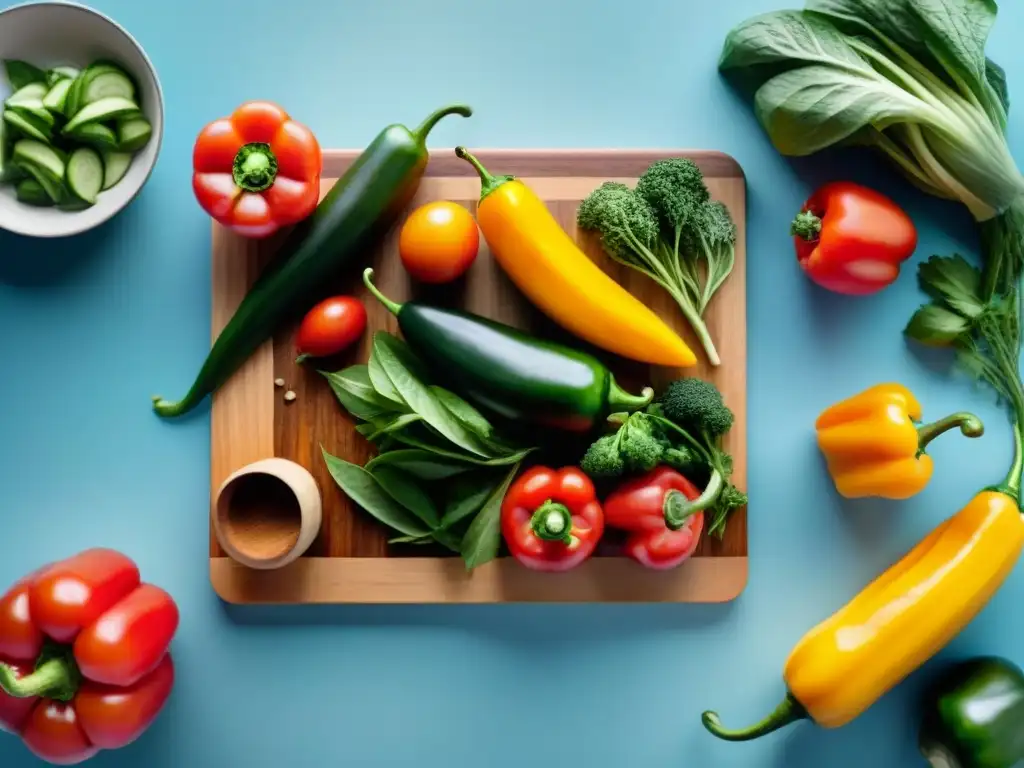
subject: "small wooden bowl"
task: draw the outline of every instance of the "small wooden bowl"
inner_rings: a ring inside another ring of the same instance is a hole
[[[238,562],[251,568],[263,570],[280,568],[294,561],[306,551],[318,534],[322,520],[321,495],[313,477],[304,467],[285,459],[271,458],[249,464],[229,476],[218,489],[211,514],[216,537],[227,554]]]

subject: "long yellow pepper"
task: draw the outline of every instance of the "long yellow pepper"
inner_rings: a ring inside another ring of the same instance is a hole
[[[1024,523],[1018,501],[1021,464],[1020,436],[1017,432],[1018,457],[1007,481],[1001,486],[981,491],[959,512],[936,527],[926,538],[834,615],[807,633],[792,651],[783,671],[788,693],[782,704],[762,722],[738,732],[723,728],[715,712],[705,712],[702,719],[707,730],[728,742],[755,739],[800,719],[810,719],[822,727],[835,728],[850,722],[948,643],[976,616],[1010,574],[1024,547]]]

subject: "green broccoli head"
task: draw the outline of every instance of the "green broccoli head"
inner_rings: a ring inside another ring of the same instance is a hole
[[[590,446],[580,462],[580,467],[584,473],[593,478],[613,478],[621,476],[625,471],[625,464],[619,448],[619,437],[617,433],[601,437]]]
[[[733,485],[727,484],[721,492],[709,512],[710,516],[710,521],[707,534],[723,538],[727,521],[731,512],[744,506],[748,503],[748,495]]]
[[[734,247],[737,236],[737,229],[729,211],[725,205],[718,201],[711,201],[703,208],[700,227],[703,231],[705,240],[710,248]]]
[[[640,251],[638,247],[650,251],[654,246],[658,237],[658,224],[654,212],[644,199],[639,197],[627,186],[619,182],[605,182],[582,201],[577,211],[577,224],[581,229],[600,233],[603,246],[613,258],[645,267],[649,259],[648,255]]]
[[[720,437],[730,430],[734,421],[734,414],[724,403],[721,393],[713,383],[697,378],[684,378],[673,381],[666,390],[660,402],[661,411],[665,417],[695,435],[702,434],[710,438]]]
[[[660,462],[688,476],[693,482],[694,478],[689,476],[704,470],[704,461],[694,450],[685,444],[677,446],[667,446],[663,452]]]
[[[648,471],[659,465],[666,446],[666,442],[654,422],[641,412],[632,414],[622,429],[620,445],[621,455],[628,471],[639,473]]]
[[[711,198],[700,169],[694,162],[685,158],[670,158],[653,162],[637,181],[636,193],[649,203],[661,224],[666,230],[677,234],[699,221],[702,210]]]

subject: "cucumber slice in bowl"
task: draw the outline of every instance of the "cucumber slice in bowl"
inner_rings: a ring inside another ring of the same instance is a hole
[[[95,204],[98,196],[103,187],[104,177],[104,168],[102,160],[98,152],[92,148],[82,147],[73,151],[68,159],[66,175],[67,185],[71,192],[78,198],[89,204]]]
[[[15,91],[5,102],[5,106],[11,106],[24,101],[34,101],[41,100],[46,94],[48,90],[47,86],[42,83],[32,83]]]
[[[65,107],[68,92],[73,84],[73,80],[69,79],[62,79],[52,86],[43,98],[42,103],[48,111],[58,114],[63,114]]]
[[[71,136],[73,140],[88,144],[100,149],[117,150],[119,147],[118,139],[113,130],[105,125],[97,122],[98,123],[89,123],[82,126]]]
[[[101,99],[86,105],[76,112],[63,129],[64,135],[73,135],[75,131],[83,125],[90,123],[119,119],[138,118],[141,114],[139,107],[134,101],[120,97],[115,96]]]
[[[58,66],[46,71],[46,83],[51,89],[59,82],[63,80],[73,80],[79,76],[80,71],[77,67],[69,66]]]
[[[41,99],[25,99],[12,103],[8,103],[6,108],[17,113],[39,125],[44,125],[49,129],[54,125],[55,119],[51,111],[47,109]]]
[[[51,132],[49,126],[23,114],[12,110],[8,109],[3,112],[2,118],[9,126],[14,128],[26,137],[36,140],[40,142],[49,143],[51,139]]]
[[[110,97],[119,97],[134,101],[136,96],[136,88],[130,77],[122,70],[111,65],[99,65],[90,69],[91,75],[83,91],[84,103],[89,104]]]
[[[152,127],[148,120],[142,117],[137,117],[119,121],[117,130],[118,148],[124,152],[135,152],[142,149],[148,142],[152,135]]]
[[[133,158],[133,154],[126,152],[120,152],[111,151],[103,153],[104,173],[103,190],[107,190],[112,188],[122,180],[127,173],[131,165]]]
[[[53,148],[42,142],[30,139],[22,139],[15,143],[12,157],[14,162],[35,179],[43,188],[55,203],[60,202],[64,196],[63,184],[65,177],[65,164],[61,157]]]
[[[16,187],[16,197],[20,202],[39,207],[52,207],[55,203],[46,190],[35,178],[26,178],[18,183]]]

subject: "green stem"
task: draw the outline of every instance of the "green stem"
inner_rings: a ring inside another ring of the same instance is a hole
[[[682,437],[695,449],[706,464],[711,464],[711,455],[707,448],[686,431],[670,420],[658,415],[648,413],[647,416],[663,427],[670,429]]]
[[[716,468],[712,474],[706,487],[697,499],[690,501],[680,494],[683,498],[671,500],[671,516],[669,507],[670,501],[667,494],[664,504],[666,524],[671,530],[678,530],[685,525],[686,519],[713,506],[724,488],[724,475]]]
[[[685,526],[690,517],[702,510],[695,507],[681,491],[673,489],[666,493],[663,502],[663,511],[666,527],[674,531],[679,530]]]
[[[936,421],[917,427],[919,442],[918,455],[923,454],[928,444],[937,437],[955,427],[959,427],[961,432],[965,436],[973,438],[983,436],[984,428],[982,421],[976,415],[966,412],[958,412]]]
[[[236,185],[243,190],[254,193],[262,192],[272,186],[278,173],[278,161],[269,144],[261,142],[254,142],[243,145],[236,154],[233,164],[233,178]]]
[[[368,289],[387,310],[397,317],[403,305],[386,298],[371,282],[375,271],[371,268],[365,268],[363,275],[363,280]]]
[[[73,661],[67,653],[61,653],[48,658],[42,657],[33,672],[19,679],[9,665],[0,663],[0,689],[9,696],[17,698],[25,698],[42,696],[62,701],[69,701],[74,698],[79,686],[80,675]]]
[[[441,108],[430,114],[416,130],[412,132],[418,143],[424,143],[428,135],[440,120],[449,115],[453,114],[457,114],[463,117],[469,117],[473,114],[471,108],[466,105],[451,105]]]
[[[1015,417],[1013,425],[1014,459],[1005,479],[999,485],[990,489],[1012,497],[1020,503],[1022,472],[1024,472],[1024,437],[1019,417]]]
[[[734,742],[752,740],[771,733],[797,721],[810,718],[804,707],[788,692],[786,698],[769,716],[759,723],[746,729],[740,730],[728,730],[723,728],[717,714],[708,710],[702,714],[702,723],[709,732],[721,739]]]
[[[797,214],[791,223],[790,231],[791,235],[802,238],[803,240],[812,241],[816,239],[820,233],[822,225],[822,219],[810,211],[804,210]]]
[[[633,395],[620,387],[612,374],[609,374],[609,392],[607,398],[608,408],[611,413],[627,411],[631,412],[645,407],[653,401],[654,391],[651,387],[645,387],[640,395]]]
[[[482,183],[480,200],[481,202],[490,194],[502,185],[506,183],[514,180],[514,176],[493,176],[465,147],[459,146],[455,148],[456,156],[469,162],[479,175]]]
[[[539,539],[546,541],[567,543],[571,542],[573,521],[571,513],[565,505],[549,499],[538,507],[531,518],[531,529]]]

